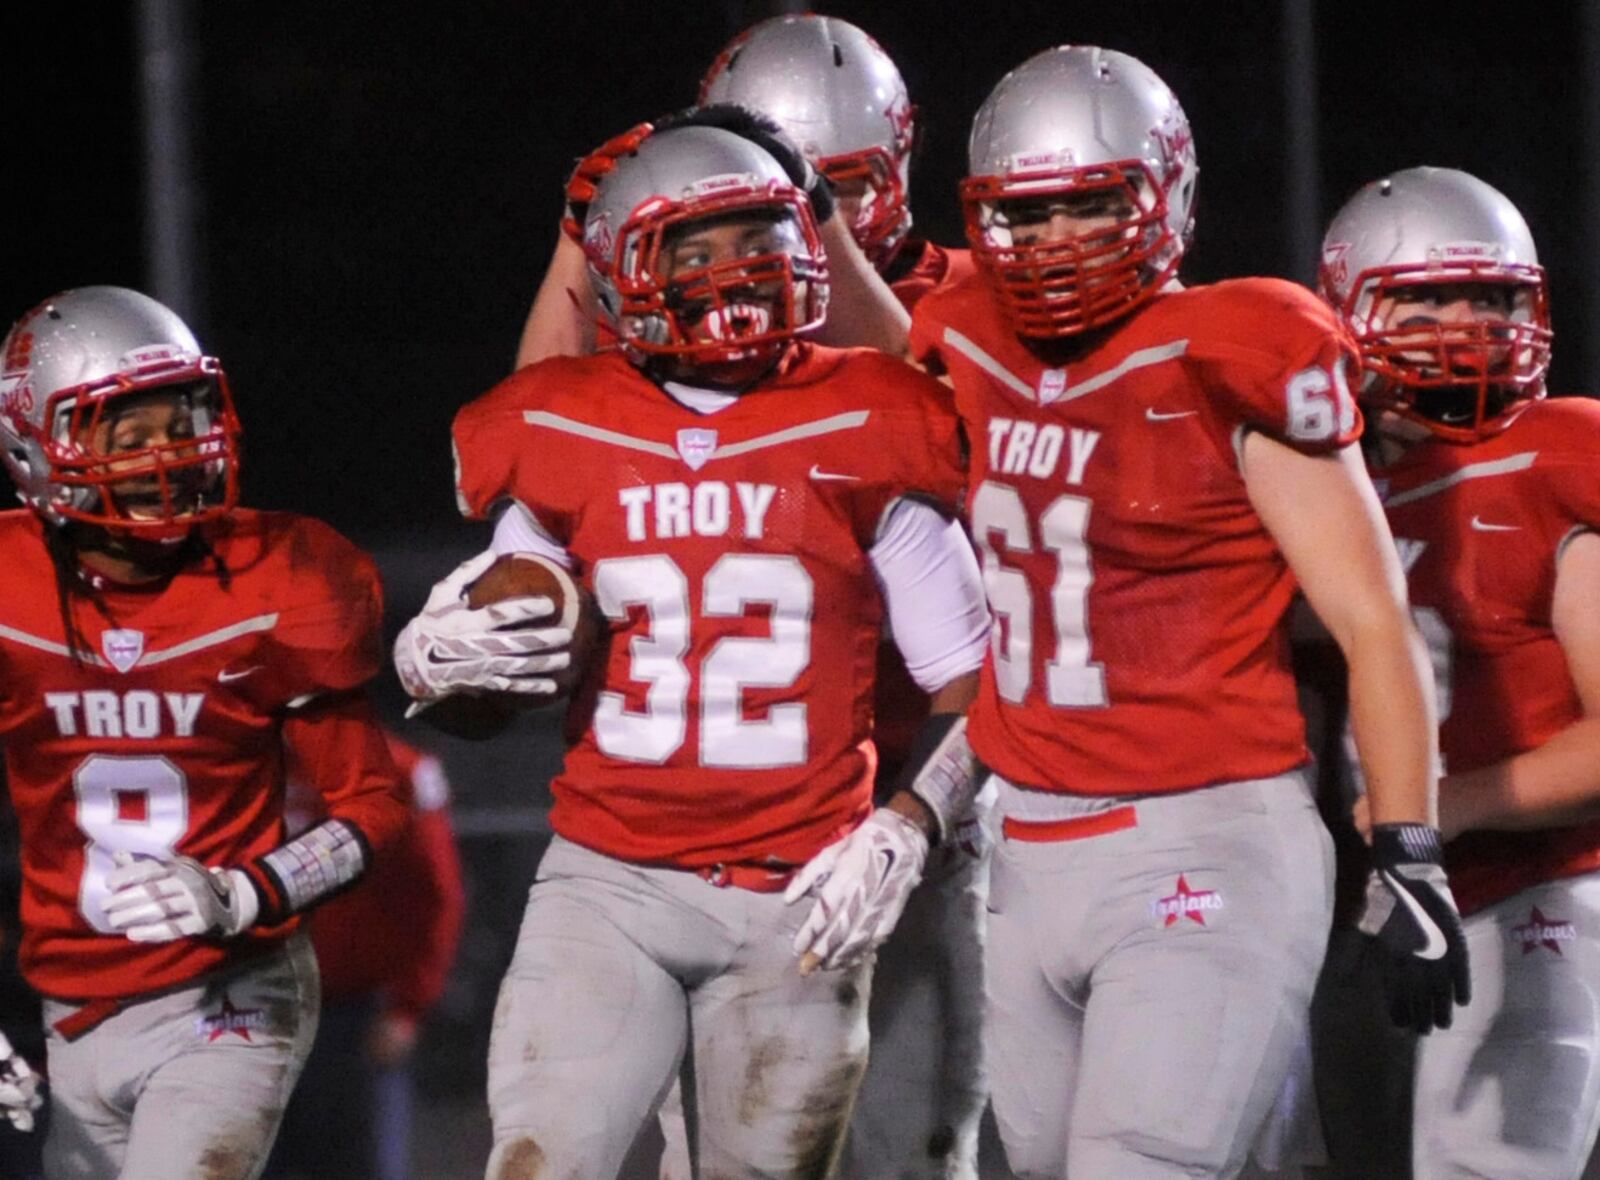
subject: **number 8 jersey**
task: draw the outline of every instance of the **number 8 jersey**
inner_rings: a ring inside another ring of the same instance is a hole
[[[1248,279],[1168,293],[1093,337],[1078,337],[1066,363],[1055,365],[1013,335],[980,276],[926,296],[913,315],[912,350],[931,370],[948,372],[972,446],[968,509],[996,622],[968,734],[983,762],[1015,785],[1093,795],[1167,792],[1277,775],[1308,759],[1282,622],[1296,589],[1291,573],[1248,498],[1239,463],[1243,435],[1253,429],[1307,453],[1331,452],[1357,438],[1361,421],[1345,380],[1351,352],[1330,311],[1307,291],[1280,280]]]
[[[697,413],[649,380],[618,354],[549,360],[522,370],[459,413],[454,429],[462,509],[480,518],[505,501],[515,502],[568,561],[607,619],[609,636],[569,711],[566,767],[553,784],[552,827],[575,843],[623,860],[699,869],[721,864],[798,865],[865,818],[872,799],[871,693],[884,610],[870,554],[891,511],[904,497],[926,497],[951,515],[961,486],[959,428],[942,387],[899,361],[877,353],[798,346],[776,374],[713,413]],[[972,595],[983,632],[982,608],[974,577]]]
[[[376,673],[381,657],[381,598],[376,569],[367,557],[326,525],[308,518],[242,509],[205,528],[208,549],[166,580],[131,587],[103,581],[68,596],[75,634],[69,638],[43,524],[28,510],[0,513],[0,742],[21,839],[23,879],[21,966],[31,985],[62,1001],[126,997],[177,985],[275,945],[292,931],[282,887],[260,860],[283,842],[285,746],[324,796],[327,812],[355,829],[366,853],[391,843],[408,820],[394,766],[359,688]],[[187,938],[165,943],[134,943],[113,929],[105,915],[106,879],[116,852],[163,857],[187,855],[209,866],[242,868],[259,882],[267,900],[261,924],[230,941]]]

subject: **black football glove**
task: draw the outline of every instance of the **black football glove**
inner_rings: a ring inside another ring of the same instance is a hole
[[[1368,878],[1366,904],[1357,928],[1374,939],[1383,962],[1384,986],[1394,1024],[1421,1033],[1451,1026],[1453,1004],[1466,1005],[1470,999],[1470,969],[1461,921],[1442,866],[1442,846],[1438,830],[1422,824],[1387,824],[1374,827],[1371,847],[1373,867]]]
[[[810,201],[817,224],[821,226],[834,214],[835,205],[831,184],[807,159],[801,150],[774,119],[762,113],[736,103],[722,103],[687,109],[660,119],[655,125],[656,132],[684,126],[709,126],[728,131],[750,141],[773,157],[796,187],[804,191]]]

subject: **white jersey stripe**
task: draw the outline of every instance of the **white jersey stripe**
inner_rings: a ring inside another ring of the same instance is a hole
[[[1384,500],[1385,508],[1392,508],[1415,502],[1451,488],[1467,480],[1494,476],[1524,470],[1532,466],[1537,457],[1538,452],[1523,452],[1501,459],[1466,465],[1455,472],[1402,493],[1391,495]]]
[[[146,667],[166,662],[204,649],[222,644],[240,636],[270,630],[276,625],[279,615],[275,612],[254,617],[196,637],[159,651],[147,651],[133,667]]]
[[[863,410],[845,413],[803,424],[743,441],[717,446],[703,461],[710,462],[821,435],[860,427],[868,421],[871,412]],[[543,411],[525,411],[523,417],[530,425],[541,426],[604,443],[676,460],[680,458],[679,451],[664,443],[636,437]]]
[[[1050,400],[1054,402],[1067,401],[1098,391],[1135,370],[1175,359],[1185,354],[1190,343],[1186,338],[1134,351],[1116,365],[1073,386]],[[974,342],[953,328],[945,327],[944,341],[973,363],[1015,392],[1030,400],[1038,401],[1035,389],[1009,370]]]
[[[163,663],[223,643],[240,636],[273,629],[279,617],[276,612],[251,618],[196,637],[160,651],[146,651],[132,667],[146,667]],[[0,624],[0,638],[7,638],[27,647],[68,658],[73,655],[67,645],[40,637]],[[79,652],[79,658],[98,667],[110,667],[105,659],[93,652]]]
[[[719,446],[711,453],[709,460],[731,457],[820,435],[858,428],[866,423],[870,416],[870,411],[853,411],[799,425],[744,441]]]
[[[0,638],[5,638],[27,647],[64,657],[70,657],[72,653],[66,645],[46,639],[0,624]],[[79,652],[79,658],[100,667],[109,667],[108,663],[101,657],[91,652]]]
[[[596,441],[672,459],[679,459],[678,451],[666,444],[635,437],[544,411],[524,411],[523,418],[529,425],[540,426]]]
[[[1094,392],[1119,379],[1132,371],[1174,359],[1185,354],[1189,343],[1188,339],[1181,339],[1135,351],[1111,368],[1067,389],[1057,400],[1071,400]]]
[[[1036,400],[1035,389],[1011,372],[974,342],[953,328],[947,326],[944,335],[945,342],[973,363],[1019,395],[1031,400]]]

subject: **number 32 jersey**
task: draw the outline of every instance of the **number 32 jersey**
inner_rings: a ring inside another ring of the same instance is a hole
[[[124,997],[179,984],[280,940],[294,927],[286,923],[226,941],[184,939],[162,944],[133,943],[112,929],[103,910],[114,853],[191,857],[208,866],[240,866],[274,890],[253,861],[283,842],[285,743],[325,796],[328,812],[352,824],[374,851],[392,841],[408,818],[397,773],[363,699],[351,693],[374,675],[381,659],[380,591],[372,562],[326,525],[301,517],[241,510],[206,531],[211,553],[164,582],[142,587],[100,585],[94,596],[71,594],[77,658],[73,659],[42,525],[30,511],[0,513],[0,580],[0,742],[21,839],[23,878],[21,966],[30,983],[47,995],[66,1000]]]
[[[799,864],[862,820],[870,807],[872,686],[884,609],[868,556],[887,509],[903,496],[921,496],[952,512],[961,486],[959,426],[938,383],[882,354],[800,346],[774,375],[716,414],[702,415],[678,403],[617,354],[553,359],[525,368],[459,413],[454,430],[462,508],[480,518],[502,501],[516,501],[572,559],[575,576],[595,595],[610,633],[570,711],[564,772],[552,783],[554,830],[580,844],[620,859],[697,869],[719,864]]]
[[[911,346],[917,359],[949,374],[972,447],[968,509],[996,625],[970,725],[971,744],[986,764],[1016,785],[1090,795],[1166,792],[1274,775],[1308,759],[1282,622],[1296,587],[1284,561],[1249,500],[1238,462],[1244,432],[1254,430],[1310,454],[1330,452],[1356,439],[1361,421],[1345,382],[1350,351],[1330,312],[1306,290],[1279,280],[1245,279],[1163,294],[1058,367],[1016,339],[979,276],[924,297],[914,315]]]

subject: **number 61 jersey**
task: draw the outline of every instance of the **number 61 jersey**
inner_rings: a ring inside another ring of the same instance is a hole
[[[1166,293],[1094,338],[1082,337],[1067,363],[1055,366],[1020,342],[1004,321],[981,275],[925,296],[914,313],[911,345],[916,358],[948,373],[973,448],[968,509],[996,627],[968,730],[974,749],[987,766],[1015,785],[1093,795],[1167,792],[1277,775],[1308,760],[1282,621],[1295,593],[1294,579],[1247,496],[1239,461],[1244,432],[1255,430],[1306,453],[1330,452],[1355,440],[1361,423],[1344,376],[1352,354],[1330,311],[1308,291],[1280,280],[1248,279]]]
[[[21,839],[23,878],[21,966],[33,987],[60,1000],[121,998],[176,985],[283,939],[293,926],[256,927],[230,942],[184,938],[170,943],[134,943],[112,929],[103,910],[114,853],[191,857],[206,865],[240,867],[260,881],[268,899],[262,920],[275,918],[275,887],[254,862],[284,841],[284,748],[287,741],[324,795],[329,812],[355,827],[369,849],[382,849],[407,822],[396,771],[363,699],[352,695],[379,667],[381,603],[376,571],[366,556],[321,522],[285,514],[240,510],[205,530],[209,550],[167,580],[138,587],[105,583],[69,596],[75,635],[69,638],[43,525],[29,510],[0,513],[0,742]]]
[[[548,360],[522,370],[459,413],[454,429],[462,510],[475,518],[513,500],[570,556],[575,576],[595,595],[610,632],[570,710],[566,767],[553,784],[552,827],[568,839],[618,859],[698,869],[721,864],[797,865],[861,821],[868,811],[875,756],[870,737],[871,693],[884,609],[868,555],[889,507],[905,496],[925,497],[952,513],[961,484],[959,429],[942,386],[897,360],[870,352],[801,346],[770,376],[718,412],[703,415],[679,403],[616,354]]]

